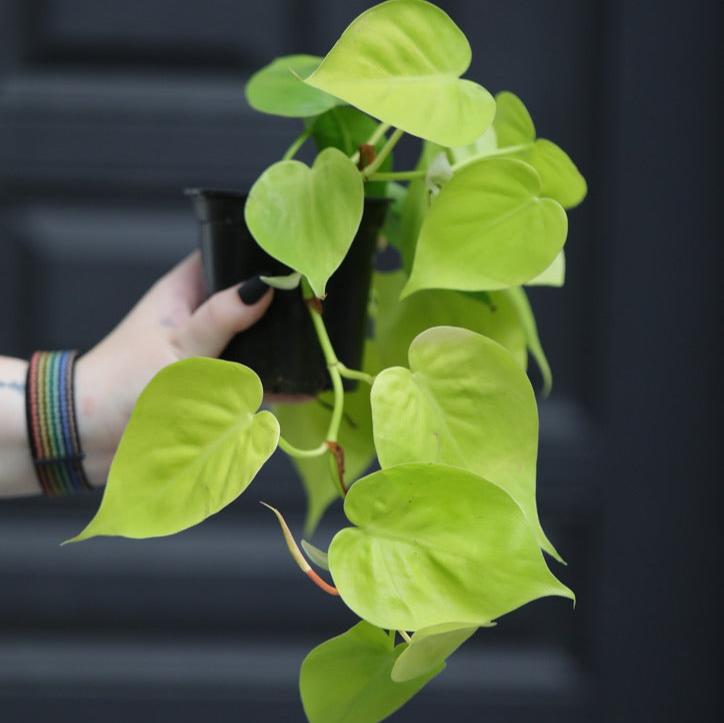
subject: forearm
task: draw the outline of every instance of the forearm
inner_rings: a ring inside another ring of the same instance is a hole
[[[29,449],[26,428],[25,395],[25,380],[27,369],[27,362],[17,359],[0,357],[0,497],[38,494],[40,490],[37,482]]]
[[[273,291],[256,276],[239,286],[218,292],[204,302],[200,255],[196,253],[188,257],[154,285],[116,329],[87,353],[82,355],[75,364],[73,409],[78,437],[74,439],[75,446],[80,442],[85,476],[92,486],[105,485],[112,459],[136,401],[142,390],[160,369],[178,360],[192,356],[218,356],[234,335],[243,332],[263,315],[273,298]],[[32,458],[26,425],[25,386],[28,366],[27,362],[0,356],[0,497],[40,494],[41,488]],[[56,373],[67,367],[54,367]],[[68,400],[63,398],[66,412]]]

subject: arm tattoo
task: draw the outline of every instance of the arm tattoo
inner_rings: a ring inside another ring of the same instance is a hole
[[[7,382],[0,379],[0,390],[7,389],[11,391],[15,391],[19,393],[25,393],[25,384],[13,381]]]

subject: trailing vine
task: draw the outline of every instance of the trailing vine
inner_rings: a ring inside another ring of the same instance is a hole
[[[298,294],[308,310],[329,375],[330,387],[315,400],[260,410],[264,393],[258,376],[245,365],[210,359],[183,360],[159,372],[140,396],[114,460],[99,511],[73,542],[104,534],[143,538],[177,533],[204,520],[240,496],[277,447],[292,458],[307,491],[308,511],[301,547],[278,509],[270,506],[296,565],[325,593],[335,595],[361,619],[356,626],[312,650],[301,666],[300,687],[305,714],[312,723],[376,723],[394,712],[444,668],[446,659],[471,636],[526,603],[549,594],[573,599],[573,593],[552,574],[544,554],[563,562],[538,520],[535,489],[538,434],[537,398],[525,372],[529,354],[538,362],[547,394],[552,379],[524,286],[564,284],[567,210],[584,200],[587,184],[567,154],[551,141],[539,138],[523,101],[507,91],[493,97],[483,86],[463,78],[472,54],[464,34],[442,10],[422,0],[390,0],[368,10],[351,23],[324,59],[301,54],[277,59],[253,76],[246,88],[248,103],[261,112],[303,119],[303,128],[279,160],[264,171],[253,186],[245,206],[245,220],[258,245],[290,269],[290,275],[265,279],[283,294]],[[337,355],[325,325],[326,285],[351,248],[368,197],[388,198],[389,207],[379,246],[396,250],[400,268],[374,274],[369,304],[374,331],[367,340],[361,368],[348,368]],[[323,551],[309,542],[327,506],[342,497],[348,523]],[[415,168],[395,169],[394,150],[405,133],[423,140]],[[312,166],[295,159],[298,151],[311,140],[319,150]],[[357,385],[345,391],[344,379]]]

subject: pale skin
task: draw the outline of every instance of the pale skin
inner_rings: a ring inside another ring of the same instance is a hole
[[[91,485],[100,486],[105,483],[111,460],[140,392],[160,369],[176,361],[193,356],[217,357],[233,336],[247,329],[262,317],[272,300],[273,290],[269,290],[255,303],[246,306],[241,300],[236,287],[219,292],[206,300],[199,253],[193,253],[157,282],[113,331],[79,360],[76,369],[76,410],[82,446],[86,455],[84,466]],[[25,383],[27,361],[0,356],[0,498],[40,494],[28,447],[25,413]]]

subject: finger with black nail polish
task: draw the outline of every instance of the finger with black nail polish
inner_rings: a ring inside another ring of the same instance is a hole
[[[270,288],[258,275],[256,275],[247,280],[240,285],[238,289],[238,294],[241,300],[245,305],[249,306],[258,302]]]

